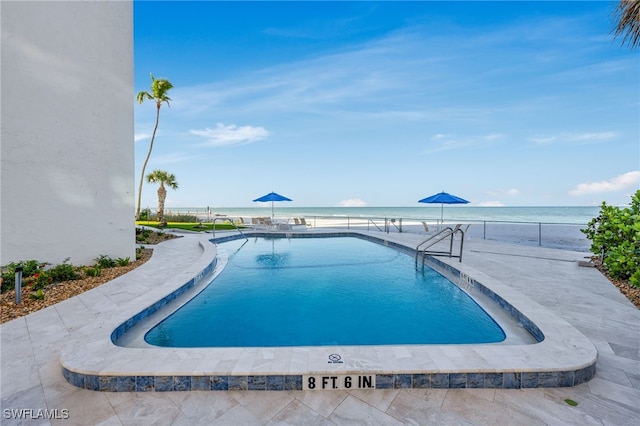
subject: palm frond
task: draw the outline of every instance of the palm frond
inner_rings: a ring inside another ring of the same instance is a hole
[[[614,12],[617,23],[613,31],[615,38],[622,37],[622,45],[628,44],[630,48],[637,47],[640,43],[640,0],[621,0],[616,8]]]
[[[142,104],[144,101],[148,99],[149,100],[153,99],[153,96],[147,92],[145,91],[141,91],[136,95],[136,99],[138,103]]]
[[[146,179],[148,183],[159,183],[162,185],[166,185],[174,189],[178,189],[178,184],[175,175],[167,172],[167,171],[157,169],[147,175]]]

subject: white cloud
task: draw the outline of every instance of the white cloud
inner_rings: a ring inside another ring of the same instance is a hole
[[[577,133],[563,132],[556,135],[544,135],[530,137],[529,140],[537,145],[549,145],[559,143],[569,143],[581,145],[586,144],[599,143],[611,140],[618,135],[614,132],[584,133]]]
[[[496,141],[504,139],[505,135],[497,133],[492,133],[494,134],[489,134],[484,136],[483,138],[484,140],[489,142]]]
[[[580,183],[574,189],[569,191],[569,194],[575,196],[596,193],[620,191],[631,187],[640,188],[640,171],[631,171],[613,178],[607,181]]]
[[[512,197],[517,196],[521,194],[520,190],[513,188],[508,189],[503,189],[492,191],[487,191],[487,195],[495,198]],[[484,207],[501,207],[505,205],[503,202],[494,200],[485,201],[474,204]]]
[[[432,146],[425,151],[424,154],[429,154],[446,151],[463,149],[468,147],[477,146],[487,146],[504,138],[504,135],[496,133],[469,137],[458,137],[457,135],[449,134],[436,134],[431,137]]]
[[[360,199],[355,198],[351,199],[347,199],[343,200],[338,203],[338,206],[343,207],[363,207],[367,205],[367,203]]]
[[[238,126],[234,124],[228,125],[224,125],[224,123],[218,123],[214,129],[208,128],[201,130],[190,130],[190,133],[206,138],[208,141],[203,144],[210,146],[217,146],[243,144],[252,143],[269,137],[269,133],[264,127],[254,127],[249,125],[245,126]]]
[[[180,163],[190,161],[197,157],[191,155],[185,155],[187,154],[176,152],[178,153],[172,153],[160,155],[156,155],[151,157],[151,163],[152,168],[161,165]]]
[[[147,139],[151,137],[151,134],[145,133],[136,133],[134,136],[134,142],[137,142],[141,140]]]
[[[503,190],[491,191],[487,191],[488,195],[493,197],[508,196],[515,196],[520,195],[520,191],[519,190],[515,188],[510,188],[512,189]]]
[[[481,202],[477,203],[478,206],[485,207],[501,207],[505,205],[502,202],[498,201],[483,201],[485,202]]]
[[[549,145],[555,142],[556,142],[557,138],[553,136],[537,136],[529,138],[529,140],[537,145]]]

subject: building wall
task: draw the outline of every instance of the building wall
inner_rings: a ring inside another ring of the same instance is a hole
[[[2,40],[0,64],[0,128],[0,266],[15,261],[33,259],[57,264],[67,259],[74,265],[89,264],[100,255],[135,258],[134,187],[133,5],[131,1],[31,2],[2,0],[0,6]]]

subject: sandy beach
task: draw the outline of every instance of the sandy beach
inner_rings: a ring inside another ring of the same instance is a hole
[[[582,225],[540,223],[505,223],[479,222],[477,223],[463,223],[462,228],[465,232],[465,239],[488,240],[534,246],[576,251],[590,253],[591,241],[580,231],[586,226]],[[424,234],[426,238],[437,233],[441,229],[448,227],[456,227],[456,223],[445,223],[441,225],[436,223],[427,223],[428,232],[426,232],[422,222],[409,220],[386,222],[382,219],[326,218],[315,217],[306,219],[308,224],[313,227],[361,230],[377,230],[392,233],[411,233]],[[279,220],[286,223],[293,223],[293,218],[280,218]]]

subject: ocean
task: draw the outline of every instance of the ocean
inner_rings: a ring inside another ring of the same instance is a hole
[[[344,218],[399,219],[415,221],[438,222],[442,216],[445,222],[460,223],[498,222],[507,223],[532,223],[586,225],[589,221],[599,214],[600,206],[534,207],[483,207],[462,205],[430,205],[406,207],[296,207],[286,206],[286,203],[274,203],[273,210],[274,216],[279,218],[304,217],[308,219],[319,218]],[[209,208],[205,207],[166,207],[166,214],[189,214],[204,217],[218,215],[245,217],[272,216],[271,203],[253,207],[213,207]]]

